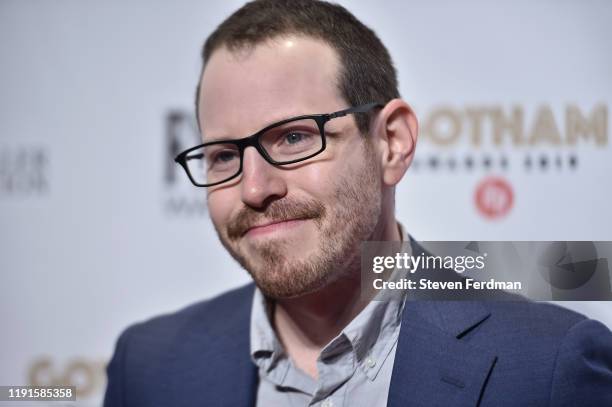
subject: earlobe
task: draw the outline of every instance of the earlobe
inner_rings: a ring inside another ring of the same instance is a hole
[[[415,151],[418,133],[418,121],[413,111],[407,103],[400,99],[394,99],[387,104],[381,113],[381,117],[382,121],[381,125],[382,139],[384,152],[382,166],[384,184],[390,186],[394,186],[401,180],[411,164]]]

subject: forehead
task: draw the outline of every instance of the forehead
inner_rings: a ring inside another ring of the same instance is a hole
[[[282,119],[303,114],[326,113],[345,107],[338,86],[339,59],[336,52],[324,42],[306,37],[289,36],[276,38],[250,48],[233,51],[223,47],[214,52],[208,62],[202,76],[200,90],[199,120],[206,138],[216,138],[223,137],[238,138],[254,132],[266,125]]]

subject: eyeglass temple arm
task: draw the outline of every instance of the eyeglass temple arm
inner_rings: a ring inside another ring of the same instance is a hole
[[[345,116],[352,113],[363,113],[367,112],[376,107],[380,107],[381,109],[385,105],[381,103],[370,103],[368,104],[359,106],[347,109],[329,114],[329,118],[335,118]]]

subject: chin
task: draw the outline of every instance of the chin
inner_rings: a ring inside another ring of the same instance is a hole
[[[249,271],[255,283],[264,294],[268,297],[276,299],[286,299],[297,298],[318,292],[323,289],[338,278],[338,273],[331,272],[321,275],[309,275],[310,279],[305,279],[303,273],[299,274],[293,273],[289,270],[281,270],[282,275],[273,276],[273,271],[269,270],[261,270],[257,273],[267,273],[267,275],[255,274]]]

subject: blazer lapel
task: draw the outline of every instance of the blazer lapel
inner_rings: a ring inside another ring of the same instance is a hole
[[[488,350],[475,347],[461,339],[466,333],[481,323],[489,316],[489,312],[481,303],[473,301],[407,301],[404,310],[391,381],[387,406],[477,406],[488,377],[496,361],[496,356]]]

